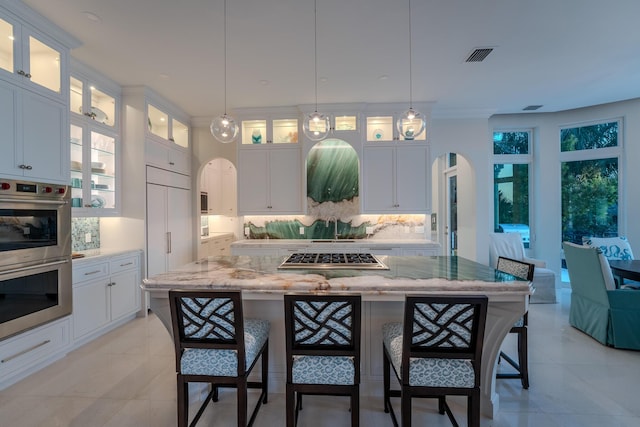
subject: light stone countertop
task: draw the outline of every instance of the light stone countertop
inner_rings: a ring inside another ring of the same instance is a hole
[[[389,270],[330,269],[314,270],[309,269],[281,270],[277,268],[284,258],[277,256],[222,256],[205,258],[172,271],[148,278],[143,281],[143,289],[150,291],[166,291],[170,289],[238,289],[251,293],[270,293],[279,294],[292,291],[329,293],[334,292],[368,295],[403,295],[407,293],[468,294],[502,295],[529,295],[531,291],[530,283],[497,271],[487,266],[459,257],[429,256],[406,257],[392,256],[377,257],[388,266]]]
[[[266,248],[273,247],[290,248],[301,247],[301,248],[329,246],[335,247],[337,246],[346,248],[350,246],[375,248],[388,247],[417,248],[430,247],[439,248],[440,244],[431,240],[421,239],[357,239],[353,240],[307,239],[245,239],[232,242],[232,246],[255,248]]]

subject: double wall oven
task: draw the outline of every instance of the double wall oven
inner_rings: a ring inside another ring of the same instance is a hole
[[[0,179],[0,340],[25,330],[71,313],[72,304],[71,263],[71,219],[70,192],[66,186],[5,179]]]

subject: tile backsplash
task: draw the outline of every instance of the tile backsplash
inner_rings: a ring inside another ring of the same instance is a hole
[[[72,240],[72,251],[74,252],[100,248],[100,217],[91,217],[89,218],[72,218],[71,226]],[[91,236],[89,243],[87,236]]]

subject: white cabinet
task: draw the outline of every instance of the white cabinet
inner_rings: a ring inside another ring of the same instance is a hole
[[[3,2],[0,6],[0,78],[0,137],[4,153],[0,161],[0,176],[24,178],[35,181],[67,185],[69,176],[68,115],[68,79],[69,45],[75,43],[74,39],[54,26],[41,21],[36,29],[27,23],[34,17],[32,12],[18,2]],[[52,38],[47,34],[56,34]]]
[[[201,191],[207,192],[208,198],[208,214],[217,215],[236,216],[237,204],[237,181],[236,170],[232,163],[225,159],[217,158],[208,163],[203,169],[201,181]]]
[[[6,339],[0,342],[0,390],[5,388],[41,368],[64,356],[70,348],[71,341],[70,334],[70,316],[63,318]]]
[[[300,152],[299,147],[269,146],[271,147],[255,147],[238,150],[238,211],[239,215],[256,214],[303,214],[301,187],[302,178]]]
[[[92,124],[92,119],[86,119],[79,116],[73,118],[70,127],[70,161],[72,201],[73,216],[95,216],[116,215],[119,211],[119,196],[118,191],[119,163],[118,159],[120,142],[118,134],[107,128],[99,128]]]
[[[277,114],[272,113],[267,115],[261,114],[259,118],[254,119],[246,118],[241,121],[240,136],[240,141],[242,145],[270,144],[283,144],[298,143],[299,122],[295,115],[283,113]]]
[[[147,183],[147,275],[151,276],[165,272],[191,262],[193,258],[192,242],[193,237],[191,207],[191,193],[188,187],[188,182],[180,184],[180,176],[164,171],[159,172],[148,166],[148,178],[153,180]],[[173,177],[177,181],[174,185],[183,185],[182,188],[170,185]]]
[[[66,79],[68,59],[68,49],[29,25],[7,15],[0,8],[0,33],[6,38],[0,44],[0,77],[26,88],[56,99],[60,102],[65,102]]]
[[[37,181],[67,185],[69,175],[68,116],[65,105],[41,95],[0,80],[0,133],[3,144],[3,154],[0,158],[0,175],[14,177],[22,177]]]
[[[102,334],[118,325],[124,320],[134,316],[140,309],[140,286],[141,282],[140,259],[140,251],[109,257],[100,257],[95,260],[87,260],[73,267],[73,331],[74,345],[79,345]]]
[[[146,104],[146,156],[147,164],[189,176],[191,172],[190,149],[190,130],[187,124],[187,119],[168,105],[163,105],[160,101],[148,100]]]
[[[363,190],[362,213],[429,213],[431,208],[430,203],[431,169],[429,147],[425,144],[416,145],[412,144],[381,143],[373,145],[365,145],[363,152]]]

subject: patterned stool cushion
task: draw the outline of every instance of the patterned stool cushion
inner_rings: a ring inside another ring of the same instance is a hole
[[[410,359],[409,386],[449,387],[473,388],[475,381],[474,369],[470,361],[461,359],[417,358]],[[403,336],[402,337],[403,327],[402,323],[389,323],[382,326],[383,340],[384,345],[390,356],[390,360],[396,372],[401,373],[402,350]]]
[[[354,385],[355,369],[353,357],[343,356],[309,356],[294,356],[292,367],[292,382],[299,384],[321,384],[350,385]]]
[[[236,352],[232,350],[208,349],[195,349],[191,348],[184,351],[181,358],[181,373],[187,375],[229,376],[234,377],[238,375],[238,360]],[[252,365],[269,336],[270,322],[266,320],[249,319],[245,319],[244,324],[244,330],[245,352],[246,357],[245,364],[245,369],[247,369]]]

